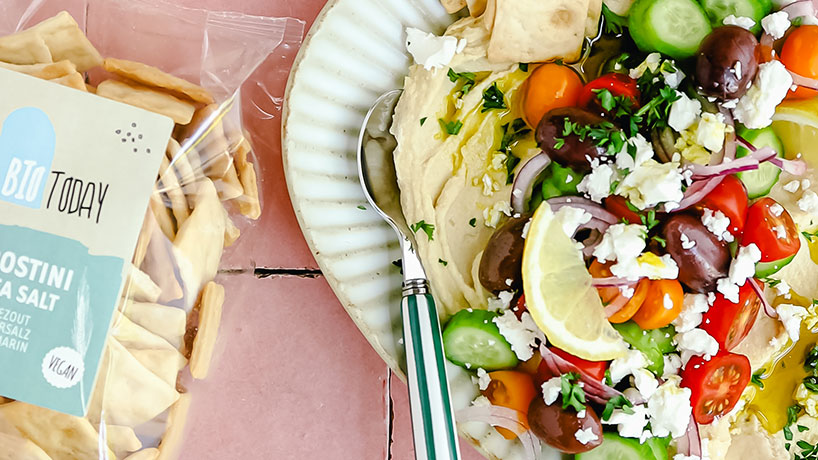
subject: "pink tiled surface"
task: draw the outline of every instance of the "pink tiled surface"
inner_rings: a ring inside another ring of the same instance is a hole
[[[261,279],[249,272],[221,277],[228,297],[216,354],[209,378],[190,387],[194,397],[182,459],[359,460],[414,459],[406,386],[395,377],[392,383],[393,424],[391,440],[388,432],[389,400],[386,392],[388,371],[345,312],[321,275],[311,278],[286,275]],[[281,159],[280,136],[280,104],[296,49],[283,50],[280,61],[260,70],[274,75],[272,86],[251,90],[269,92],[273,97],[268,107],[259,107],[275,117],[258,122],[265,135],[253,140],[264,156],[261,160],[264,212],[257,226],[245,230],[242,238],[228,255],[226,265],[230,268],[313,269],[317,268],[298,227],[287,193]],[[173,0],[181,5],[236,10],[251,14],[298,17],[310,25],[327,0]],[[462,460],[478,460],[484,458],[464,442]]]

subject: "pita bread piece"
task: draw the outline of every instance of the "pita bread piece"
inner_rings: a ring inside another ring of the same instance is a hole
[[[186,326],[187,316],[185,311],[179,308],[166,306],[153,303],[131,302],[127,302],[123,309],[124,314],[135,323],[168,341],[176,350],[181,348]]]
[[[134,349],[127,349],[140,363],[170,386],[176,387],[179,372],[187,365],[187,361],[184,357],[178,350],[164,349],[146,349],[142,350]]]
[[[170,210],[165,201],[162,193],[155,184],[153,191],[150,197],[149,204],[151,210],[159,227],[166,238],[171,240],[175,238],[175,223]]]
[[[0,432],[0,460],[51,460],[51,457],[46,454],[41,448],[29,440],[18,435]]]
[[[69,12],[63,11],[55,16],[40,23],[22,33],[32,33],[42,38],[46,44],[54,61],[69,60],[76,64],[78,72],[84,72],[94,67],[101,65],[103,60],[100,54],[90,42]]]
[[[469,12],[472,17],[478,17],[484,13],[486,9],[487,0],[465,0],[468,6]]]
[[[182,394],[177,402],[171,408],[168,415],[167,425],[167,429],[163,438],[159,445],[159,453],[158,460],[169,460],[176,459],[181,451],[185,429],[191,402],[191,396],[188,394]]]
[[[217,272],[224,245],[225,223],[223,216],[223,208],[213,184],[209,179],[203,179],[199,184],[191,216],[180,229],[173,244],[173,252],[179,265],[179,270],[184,288],[186,310],[191,309],[199,293],[206,283],[214,279]]]
[[[117,458],[121,458],[126,456],[130,453],[142,449],[142,444],[131,427],[116,425],[106,424],[105,428],[106,432],[107,443],[109,447],[113,451]]]
[[[188,98],[193,101],[205,104],[209,104],[214,101],[213,96],[205,89],[184,79],[169,74],[157,68],[142,63],[120,59],[106,58],[103,63],[104,69],[112,73],[148,86],[154,87],[169,91]]]
[[[227,201],[241,197],[244,193],[244,189],[236,170],[231,163],[227,171],[224,176],[213,180],[215,186],[217,190],[220,200]]]
[[[494,5],[487,8],[494,13],[492,32],[487,55],[491,63],[542,62],[560,58],[571,63],[579,59],[585,36],[589,7],[589,0],[555,0],[551,1],[531,0],[490,0]]]
[[[15,64],[20,64],[25,65],[47,63],[53,62],[50,51],[43,38],[37,35],[24,31],[18,33],[0,38],[0,61]]]
[[[155,448],[148,448],[134,453],[124,459],[125,460],[155,460],[159,458],[160,451]]]
[[[48,81],[62,85],[71,88],[84,92],[87,92],[85,81],[82,75],[78,71],[70,74],[60,77],[48,80]]]
[[[166,156],[163,156],[160,177],[161,188],[169,199],[173,215],[174,215],[177,227],[181,226],[190,215],[190,211],[187,200],[182,190],[174,169],[170,167],[170,163]]]
[[[120,343],[124,346],[130,349],[175,349],[168,341],[134,322],[127,316],[115,310],[114,317],[114,324],[111,330],[111,335]]]
[[[98,446],[98,433],[87,419],[61,413],[17,401],[0,407],[0,418],[8,422],[18,430],[20,434],[38,446],[49,456],[55,459],[90,459],[99,457]]]
[[[177,276],[178,261],[175,258],[173,246],[169,239],[165,236],[159,227],[155,228],[148,247],[145,259],[141,267],[142,270],[160,287],[161,291],[158,301],[164,304],[169,304],[172,302],[183,298],[184,293]]]
[[[154,216],[152,208],[149,206],[146,212],[145,218],[138,237],[133,259],[132,262],[137,267],[141,266],[145,256],[150,239],[155,227],[158,225]]]
[[[142,302],[156,302],[161,294],[161,288],[155,283],[151,279],[148,275],[140,270],[132,264],[128,280],[126,286],[126,296],[131,299]]]
[[[442,4],[447,13],[452,14],[457,12],[463,9],[467,4],[467,0],[441,0],[441,4]]]
[[[62,77],[77,72],[76,65],[66,59],[55,63],[32,64],[26,65],[12,64],[0,62],[0,68],[3,68],[47,80]]]
[[[183,101],[169,94],[140,85],[127,83],[114,80],[105,80],[97,86],[97,95],[144,109],[156,113],[167,116],[179,124],[186,125],[191,121],[195,108],[190,102]]]
[[[219,329],[225,296],[224,287],[214,282],[209,282],[203,289],[200,303],[198,331],[193,341],[190,364],[191,375],[197,379],[203,379],[207,377]]]
[[[256,172],[253,163],[246,162],[243,167],[239,167],[238,173],[241,184],[244,190],[244,194],[236,199],[240,212],[244,215],[251,219],[256,220],[261,216],[261,210],[259,198],[259,193]]]
[[[104,354],[100,374],[91,405],[94,410],[89,410],[89,418],[95,418],[98,423],[100,409],[104,409],[106,422],[131,427],[136,427],[151,420],[166,410],[179,399],[179,394],[175,389],[142,365],[118,340],[110,338]]]
[[[241,233],[239,228],[235,225],[226,209],[224,209],[225,228],[224,247],[232,246],[239,237]]]

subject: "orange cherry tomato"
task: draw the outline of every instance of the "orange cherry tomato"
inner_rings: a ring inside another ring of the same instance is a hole
[[[818,26],[814,25],[806,25],[795,28],[789,35],[785,41],[781,51],[781,60],[787,69],[801,76],[814,79],[818,77],[818,42]],[[791,99],[804,99],[813,97],[818,95],[818,91],[806,88],[800,87],[795,92],[790,91],[787,97]]]
[[[639,311],[647,297],[647,295],[650,289],[651,281],[647,279],[641,279],[638,283],[630,300],[617,312],[608,318],[609,322],[614,323],[623,323],[629,320]]]
[[[670,324],[681,312],[684,294],[682,286],[679,281],[663,279],[652,281],[646,297],[640,309],[632,318],[641,328],[646,330],[662,328]]]
[[[594,259],[589,267],[589,271],[593,278],[604,278],[611,277],[612,274],[609,268],[610,264],[604,264],[595,259]],[[603,304],[608,304],[619,296],[622,292],[617,287],[601,287],[597,289]]]
[[[544,115],[549,111],[556,108],[576,106],[583,88],[583,83],[580,77],[572,68],[557,63],[549,63],[540,66],[533,71],[526,81],[523,105],[525,118],[529,125],[536,128]]]
[[[537,395],[537,393],[531,376],[525,373],[516,371],[496,371],[489,373],[491,381],[486,390],[482,390],[482,394],[494,405],[505,407],[519,411],[523,414],[522,419],[527,428],[527,418],[528,408],[531,402]],[[518,436],[512,432],[501,427],[496,427],[497,431],[507,439],[514,439]]]

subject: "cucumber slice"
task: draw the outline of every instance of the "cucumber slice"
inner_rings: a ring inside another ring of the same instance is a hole
[[[756,264],[756,278],[764,278],[769,276],[777,272],[792,261],[795,255],[793,255],[786,258],[775,261],[767,262],[760,262]]]
[[[724,25],[723,22],[727,16],[732,15],[739,17],[747,17],[755,21],[755,26],[750,30],[756,35],[761,29],[761,19],[772,11],[772,4],[771,0],[701,0],[702,5],[714,28]]]
[[[657,375],[662,375],[664,370],[664,364],[663,355],[675,351],[676,349],[672,342],[675,332],[673,326],[668,326],[664,328],[651,330],[643,330],[634,321],[629,321],[621,324],[613,324],[614,328],[620,333],[625,341],[630,344],[633,348],[643,352],[650,363],[647,369]]]
[[[655,460],[669,460],[669,456],[668,449],[670,442],[670,437],[666,437],[662,438],[651,438],[646,441],[646,445],[650,448],[654,456]]]
[[[704,11],[699,4],[691,0],[637,0],[632,7],[629,16],[629,31],[634,41],[641,50],[647,52],[658,51],[676,59],[683,59],[693,56],[698,49],[700,44],[711,31],[710,23]]]
[[[770,162],[766,162],[761,164],[757,170],[740,172],[735,175],[742,181],[747,189],[749,199],[754,199],[768,194],[779,178],[781,170]],[[752,144],[757,148],[768,147],[775,149],[779,157],[784,157],[784,148],[782,143],[771,127],[760,129],[750,129],[743,127],[737,127],[737,134]],[[744,147],[738,146],[736,152],[736,157],[739,158],[749,155],[750,151]]]
[[[605,433],[603,436],[603,443],[598,447],[586,453],[576,455],[575,460],[658,460],[648,443],[641,445],[637,439],[625,438],[613,433]]]
[[[515,367],[518,363],[518,359],[511,346],[501,334],[496,324],[492,320],[499,314],[483,310],[462,310],[453,316],[446,325],[442,335],[445,354],[450,361],[460,366],[471,369],[482,368],[488,371],[511,368]]]

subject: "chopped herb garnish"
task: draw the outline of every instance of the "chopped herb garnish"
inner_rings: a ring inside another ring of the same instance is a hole
[[[458,135],[464,124],[459,120],[446,122],[445,120],[439,118],[439,122],[442,128],[447,134],[452,135]]]
[[[358,205],[357,208],[360,210],[364,210],[368,209],[366,207],[362,205]]]
[[[755,373],[751,376],[751,383],[761,389],[765,388],[764,387],[764,384],[762,380],[762,376],[766,371],[765,369],[761,369]]]
[[[608,400],[608,401],[601,415],[601,420],[608,421],[612,415],[615,409],[621,409],[627,414],[633,414],[634,412],[632,408],[633,404],[626,398],[622,395],[618,395]]]
[[[579,386],[579,375],[576,373],[568,373],[561,376],[562,409],[566,409],[571,407],[578,412],[586,409],[585,403],[586,403],[584,390]]]
[[[417,233],[419,230],[423,230],[426,234],[429,241],[433,241],[433,235],[435,228],[434,224],[429,224],[422,220],[410,226],[413,233]]]
[[[781,280],[767,277],[768,278],[762,278],[761,281],[766,284],[770,287],[775,287],[781,283]]]
[[[610,368],[607,368],[605,372],[605,384],[612,387],[614,385],[612,379]]]
[[[556,138],[555,141],[554,145],[554,149],[557,150],[561,149],[565,144],[565,139],[561,138]]]
[[[787,408],[787,423],[783,430],[784,436],[787,441],[792,441],[793,435],[790,426],[796,422],[801,411],[801,407],[797,404],[791,406]]]
[[[818,393],[818,377],[814,376],[809,376],[805,378],[802,382],[807,390],[813,393]]]
[[[420,126],[423,126],[427,120],[428,117],[424,117],[420,119]]]
[[[796,460],[814,460],[818,459],[818,444],[814,445],[804,440],[799,440],[796,444],[801,450],[800,455],[796,454],[794,458]],[[786,445],[788,451],[790,446]]]
[[[813,375],[818,375],[818,345],[812,347],[808,352],[805,358],[804,366],[804,370]]]
[[[610,111],[615,107],[616,102],[613,94],[607,89],[595,89],[591,91],[596,94],[596,95],[601,105],[605,110]]]
[[[516,118],[513,122],[504,124],[502,127],[503,134],[498,151],[506,155],[505,163],[507,174],[507,184],[513,183],[514,176],[512,172],[520,161],[520,158],[514,156],[511,148],[513,144],[531,132],[522,118]]]
[[[504,98],[504,94],[498,87],[496,82],[495,82],[483,92],[483,107],[481,112],[485,112],[492,109],[506,109],[507,107]]]
[[[803,432],[809,430],[809,428],[805,426],[801,425],[797,425],[797,428],[799,432]]]
[[[519,70],[520,70],[524,72],[528,72],[529,68],[529,64],[527,63],[520,63],[519,66]]]
[[[626,144],[627,140],[625,133],[620,130],[612,123],[607,121],[594,125],[582,125],[572,122],[567,117],[564,121],[564,126],[561,136],[567,136],[573,134],[577,136],[583,142],[587,139],[592,140],[598,147],[606,147],[609,154],[615,154],[621,151]],[[561,138],[556,138],[556,143]]]
[[[448,265],[448,262],[442,259],[438,259],[440,260],[438,261],[441,265],[446,266]]]
[[[450,80],[454,83],[462,82],[463,86],[459,90],[462,96],[468,94],[475,84],[475,80],[476,76],[474,73],[468,72],[457,73],[450,68],[447,74]]]
[[[652,239],[653,240],[657,242],[659,244],[664,248],[667,246],[667,241],[664,239],[658,236],[653,236]]]
[[[472,218],[471,220],[470,218],[469,224],[471,227],[475,227],[476,225],[476,218]]]
[[[814,238],[818,238],[818,231],[810,232],[802,231],[801,234],[810,242],[814,242]]]
[[[603,3],[602,9],[602,13],[604,17],[604,30],[606,34],[610,34],[617,35],[622,33],[622,29],[627,26],[628,20],[627,18],[618,15],[614,13]]]

